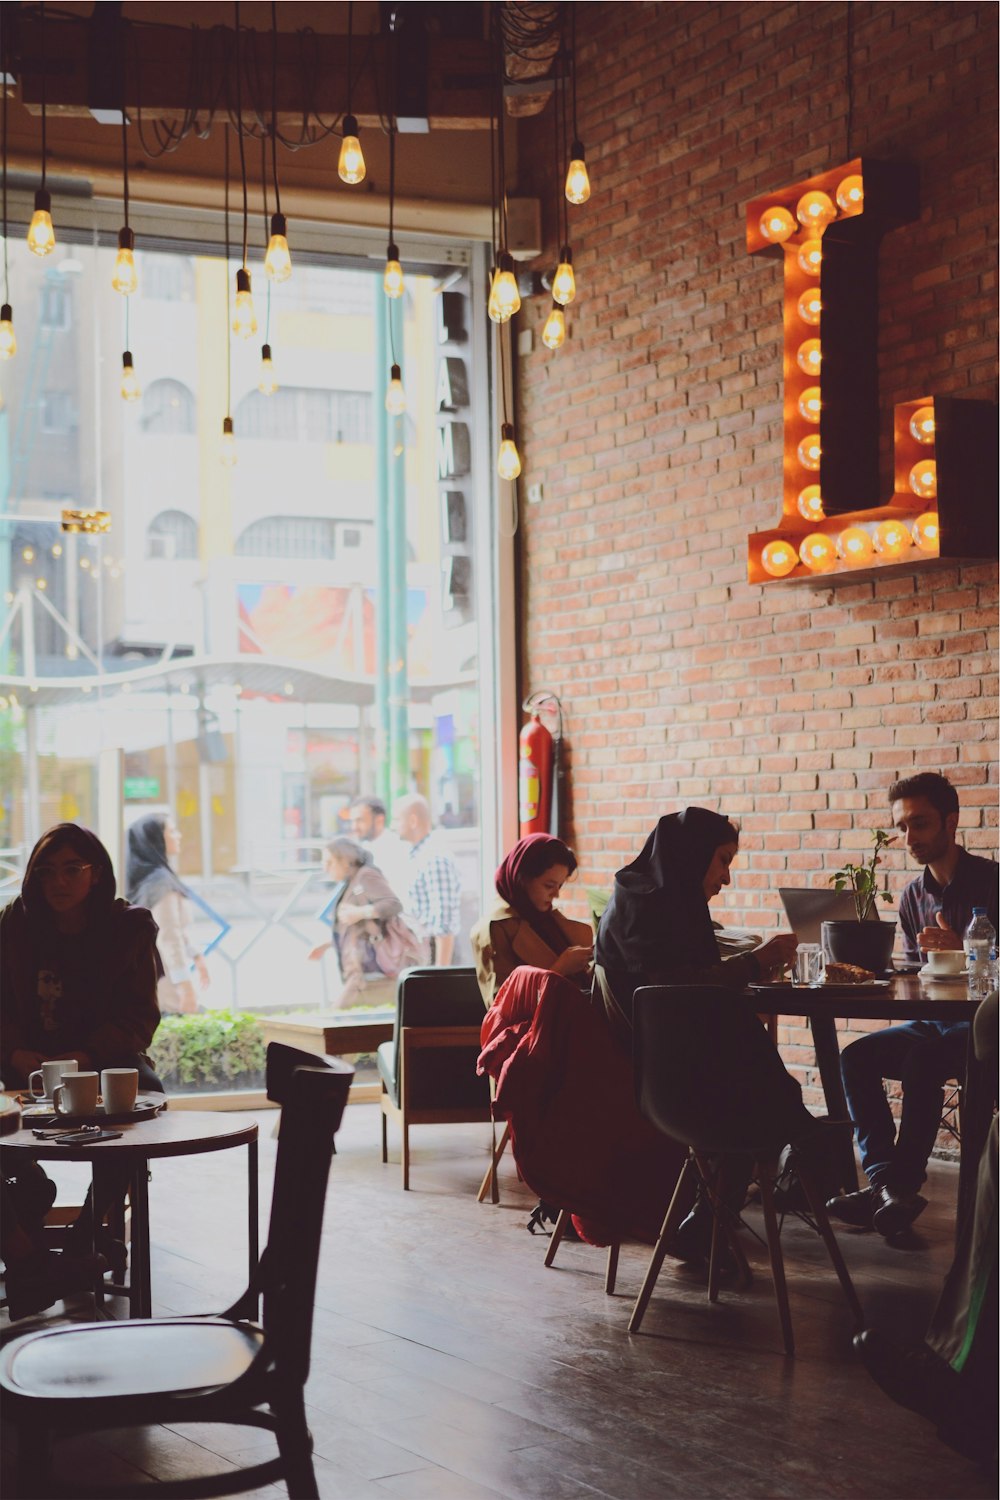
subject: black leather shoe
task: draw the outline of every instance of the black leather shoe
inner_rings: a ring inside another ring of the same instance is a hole
[[[872,1223],[875,1230],[887,1239],[902,1233],[910,1227],[927,1206],[927,1200],[919,1194],[902,1193],[886,1184],[872,1189],[873,1203]]]
[[[829,1217],[856,1228],[868,1230],[873,1229],[873,1216],[875,1208],[874,1191],[870,1187],[859,1191],[835,1197],[827,1200],[826,1207]]]
[[[699,1263],[707,1259],[711,1245],[713,1218],[711,1211],[699,1202],[678,1226],[668,1246],[669,1254],[684,1262]]]

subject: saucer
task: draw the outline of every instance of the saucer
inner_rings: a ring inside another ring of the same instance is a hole
[[[968,974],[967,968],[951,973],[944,973],[931,969],[928,965],[924,965],[918,972],[918,977],[940,983],[952,982],[967,978]]]

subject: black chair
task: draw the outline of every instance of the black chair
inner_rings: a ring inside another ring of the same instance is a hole
[[[318,1497],[303,1392],[309,1369],[314,1297],[325,1199],[335,1134],[341,1121],[353,1072],[348,1065],[272,1042],[267,1050],[267,1094],[283,1107],[268,1238],[255,1278],[239,1300],[220,1315],[80,1324],[41,1329],[8,1343],[0,1358],[0,1379],[7,1417],[17,1428],[19,1495],[52,1496],[48,1463],[53,1439],[75,1432],[179,1422],[217,1422],[263,1427],[276,1433],[279,1457],[222,1474],[143,1486],[158,1497],[194,1497],[242,1493],[283,1477],[291,1497]],[[137,1487],[73,1491],[78,1494],[136,1496]],[[256,1309],[263,1295],[263,1318],[257,1322]]]
[[[390,1115],[400,1122],[402,1134],[402,1172],[404,1189],[408,1189],[410,1160],[409,1129],[413,1124],[488,1122],[492,1119],[489,1080],[476,1074],[483,1014],[482,997],[474,968],[410,968],[400,976],[397,988],[397,1010],[392,1041],[378,1046],[377,1063],[382,1089],[381,1097],[382,1161],[387,1163],[387,1120]]]
[[[689,1147],[688,1159],[675,1188],[629,1324],[629,1332],[638,1332],[664,1260],[690,1195],[691,1175],[696,1174],[714,1214],[709,1274],[709,1299],[718,1300],[720,1235],[726,1235],[746,1282],[750,1272],[735,1232],[739,1219],[723,1203],[722,1183],[727,1157],[753,1157],[753,1175],[759,1186],[774,1288],[786,1354],[795,1352],[773,1189],[780,1154],[796,1124],[810,1126],[793,1081],[788,1077],[764,1029],[750,1008],[725,988],[693,987],[640,987],[634,997],[634,1063],[637,1104],[644,1117],[665,1134]],[[857,1329],[864,1327],[864,1316],[825,1211],[824,1198],[808,1162],[799,1151],[794,1164],[812,1215],[842,1287]]]

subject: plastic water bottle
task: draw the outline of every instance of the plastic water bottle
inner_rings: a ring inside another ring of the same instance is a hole
[[[991,978],[996,960],[996,934],[984,908],[974,907],[972,918],[965,932],[963,942],[966,957],[968,998],[977,1001],[984,999],[991,989]]]

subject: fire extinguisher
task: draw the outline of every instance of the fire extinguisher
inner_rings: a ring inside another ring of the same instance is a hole
[[[519,832],[521,837],[538,832],[558,834],[561,809],[560,786],[561,776],[560,757],[562,730],[561,704],[551,693],[539,692],[526,699],[521,707],[532,715],[519,734]],[[541,721],[537,710],[544,703],[554,703],[557,711],[557,732],[555,737]]]

